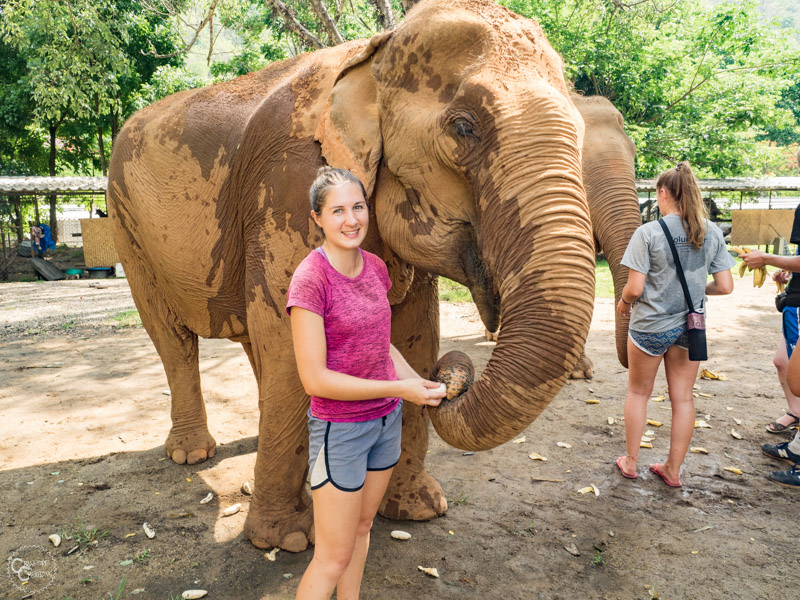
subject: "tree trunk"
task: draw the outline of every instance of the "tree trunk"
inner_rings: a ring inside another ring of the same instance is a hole
[[[329,37],[330,44],[337,45],[343,43],[344,39],[341,35],[338,29],[334,23],[321,0],[310,0],[311,5],[314,12],[317,15]]]
[[[24,229],[21,210],[20,201],[19,196],[12,197],[12,203],[13,203],[16,222],[17,239],[18,243],[22,242],[24,238]]]
[[[406,13],[420,0],[400,0],[402,1],[402,5],[405,13]]]
[[[385,30],[393,29],[395,26],[395,22],[390,0],[374,0],[380,14],[382,28]]]
[[[112,147],[118,133],[119,129],[119,113],[115,109],[110,113],[111,126],[111,135]],[[121,93],[117,92],[117,101],[119,104],[120,98],[120,94]]]
[[[56,134],[58,125],[49,125],[50,142],[49,175],[53,178],[56,174]],[[49,224],[53,240],[57,243],[57,216],[56,212],[57,206],[57,194],[50,194],[50,213]],[[38,209],[38,200],[37,203],[37,225],[39,220]]]
[[[101,166],[101,170],[104,177],[107,176],[107,163],[105,155],[104,147],[103,126],[98,126],[97,130],[98,134],[98,145],[100,157]]]

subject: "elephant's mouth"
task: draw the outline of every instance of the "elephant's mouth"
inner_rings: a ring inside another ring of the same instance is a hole
[[[498,329],[501,303],[499,292],[495,289],[491,276],[482,260],[474,243],[469,243],[461,254],[462,266],[468,280],[467,284],[470,290],[484,325],[489,331],[494,332]]]

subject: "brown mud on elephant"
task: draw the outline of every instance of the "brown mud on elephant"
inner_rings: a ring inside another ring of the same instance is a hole
[[[172,424],[165,450],[176,463],[195,463],[214,456],[215,443],[207,427],[198,366],[198,336],[228,338],[243,344],[258,380],[260,417],[254,492],[244,529],[255,546],[302,550],[313,537],[312,512],[306,486],[307,465],[306,398],[295,367],[285,295],[293,269],[321,239],[310,218],[307,191],[317,168],[325,163],[352,170],[365,182],[374,212],[365,248],[387,259],[392,280],[392,340],[417,371],[426,376],[437,359],[439,337],[436,274],[469,286],[485,324],[493,329],[502,315],[504,327],[489,364],[470,390],[430,413],[441,437],[464,449],[488,449],[508,440],[534,420],[563,385],[584,345],[592,313],[594,276],[592,231],[581,176],[582,122],[567,93],[561,62],[536,24],[486,0],[423,0],[395,31],[284,61],[232,81],[171,96],[131,116],[116,141],[110,169],[109,202],[116,242],[143,322],[163,362],[172,393]],[[391,518],[429,519],[447,510],[441,486],[424,470],[429,424],[418,408],[407,406],[403,416],[403,452],[380,511]]]

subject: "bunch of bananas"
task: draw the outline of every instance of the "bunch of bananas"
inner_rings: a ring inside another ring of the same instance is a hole
[[[748,270],[754,271],[753,282],[754,287],[762,287],[767,277],[767,272],[766,267],[762,266],[755,269],[750,268],[743,260],[739,268],[739,273],[740,277],[744,277],[745,272]],[[737,255],[748,254],[754,250],[740,247],[732,247],[729,251],[737,253]]]

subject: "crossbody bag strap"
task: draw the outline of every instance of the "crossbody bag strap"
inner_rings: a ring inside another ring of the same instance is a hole
[[[682,287],[685,298],[690,312],[694,312],[694,308],[685,278],[681,263],[677,251],[673,238],[663,218],[658,220],[658,222],[664,232],[671,250],[680,282]]]

